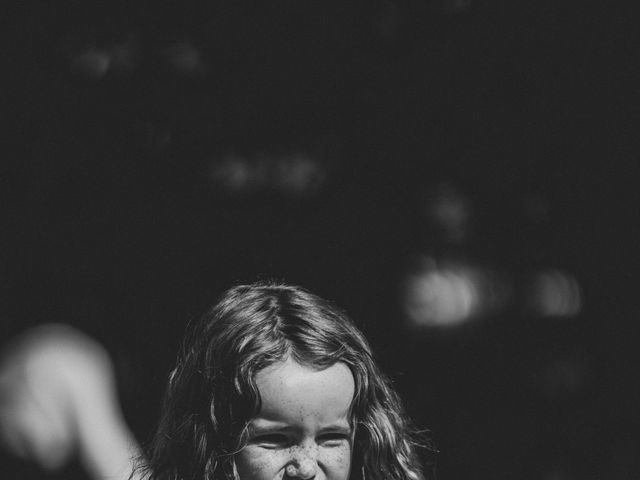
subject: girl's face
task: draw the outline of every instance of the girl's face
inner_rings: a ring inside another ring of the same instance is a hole
[[[249,422],[247,446],[235,457],[240,480],[276,480],[292,478],[323,480],[348,480],[350,472],[354,435],[349,416],[351,403],[354,397],[355,385],[352,373],[345,364],[339,363],[320,371],[307,368],[290,359],[258,371],[256,382],[262,401],[260,413]]]

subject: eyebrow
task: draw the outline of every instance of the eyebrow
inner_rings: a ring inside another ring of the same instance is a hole
[[[335,432],[344,433],[351,433],[353,429],[351,425],[345,422],[346,423],[341,423],[331,424],[323,427],[319,429],[319,433]]]
[[[249,431],[253,434],[258,434],[274,432],[291,432],[296,430],[296,428],[284,423],[258,419],[258,423],[256,425],[256,420],[251,421],[249,425]],[[344,423],[339,423],[331,424],[321,427],[317,432],[321,434],[332,432],[347,433],[351,433],[353,429],[351,425],[346,422]]]
[[[270,422],[267,424],[257,424],[253,421],[249,423],[249,431],[252,433],[261,433],[278,431],[282,431],[286,432],[295,430],[294,428],[286,424],[278,422]]]

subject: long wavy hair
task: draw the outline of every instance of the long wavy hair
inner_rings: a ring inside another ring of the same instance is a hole
[[[141,474],[150,480],[238,480],[234,457],[245,445],[248,422],[260,411],[260,395],[255,382],[257,372],[289,357],[310,368],[323,369],[341,361],[349,367],[355,380],[355,393],[351,408],[351,420],[355,433],[351,480],[425,480],[416,449],[425,444],[417,441],[391,384],[375,364],[370,346],[362,334],[345,314],[328,302],[298,287],[271,283],[259,283],[231,288],[189,329],[175,368],[170,375],[158,427],[147,453],[147,460]]]

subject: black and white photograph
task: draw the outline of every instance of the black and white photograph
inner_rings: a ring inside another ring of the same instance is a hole
[[[0,477],[19,480],[636,480],[640,478],[640,236],[640,28],[632,1],[465,0],[275,1],[4,0],[0,15]]]

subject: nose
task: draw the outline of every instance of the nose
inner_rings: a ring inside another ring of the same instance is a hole
[[[317,452],[312,448],[304,448],[295,452],[290,462],[286,467],[286,477],[296,478],[304,480],[308,480],[313,479],[316,475],[318,467],[317,458]]]

